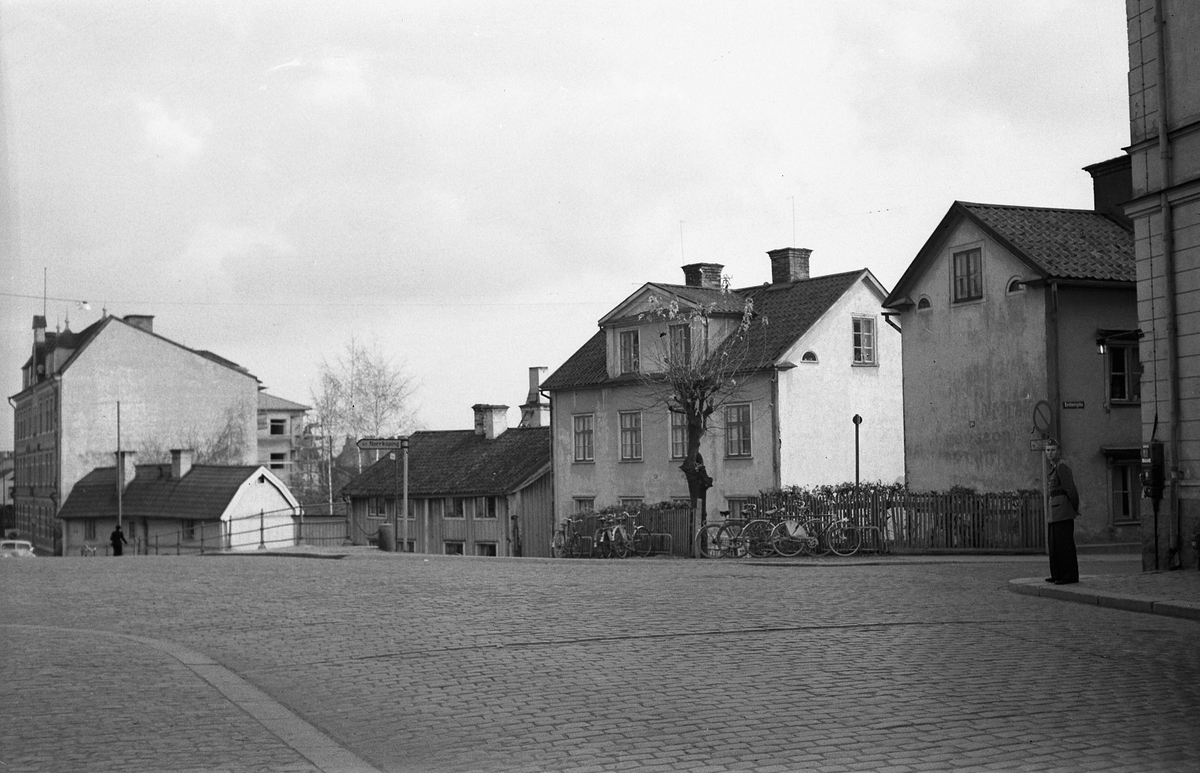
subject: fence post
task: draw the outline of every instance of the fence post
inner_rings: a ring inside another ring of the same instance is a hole
[[[265,517],[264,512],[260,507],[260,544],[258,548],[260,550],[266,550],[265,539]]]

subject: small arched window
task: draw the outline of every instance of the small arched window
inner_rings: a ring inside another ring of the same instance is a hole
[[[917,306],[917,310],[920,311],[929,310],[931,307],[931,303],[928,297],[921,297],[918,301]]]
[[[1010,279],[1007,286],[1007,293],[1012,294],[1024,291],[1026,286],[1024,281],[1019,277],[1015,277]]]
[[[814,363],[818,362],[817,355],[812,350],[806,352],[802,355],[801,360],[803,362],[810,363]]]

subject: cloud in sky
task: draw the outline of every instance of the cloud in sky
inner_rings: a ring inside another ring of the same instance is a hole
[[[424,425],[437,429],[469,426],[472,403],[521,403],[529,365],[555,368],[594,331],[596,320],[645,281],[681,282],[684,262],[721,262],[738,286],[769,278],[766,250],[794,243],[812,248],[815,274],[867,267],[890,287],[954,200],[1069,207],[1090,207],[1090,180],[1080,167],[1119,155],[1128,138],[1124,9],[1120,3],[1064,2],[738,3],[377,2],[5,3],[0,26],[8,158],[4,167],[19,250],[2,258],[4,340],[0,372],[9,396],[19,391],[19,367],[28,355],[31,316],[41,313],[43,268],[50,297],[91,300],[90,313],[58,300],[47,303],[51,326],[69,315],[76,330],[108,312],[155,314],[157,332],[246,365],[278,396],[306,403],[317,364],[355,335],[370,338],[418,378]],[[12,443],[11,411],[0,420],[0,448]]]

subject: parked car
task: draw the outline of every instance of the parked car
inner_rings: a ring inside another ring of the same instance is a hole
[[[28,541],[16,540],[4,540],[0,542],[0,558],[7,558],[11,557],[22,558],[31,558],[35,556],[32,544]]]

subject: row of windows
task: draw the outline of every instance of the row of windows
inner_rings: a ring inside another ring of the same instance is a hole
[[[33,437],[39,434],[52,431],[56,425],[55,419],[57,395],[51,392],[46,394],[41,398],[35,401],[31,401],[15,410],[14,415],[16,440],[20,440]]]
[[[56,456],[54,452],[48,450],[21,454],[16,457],[14,464],[14,485],[18,487],[25,486],[52,486],[57,484],[57,473]]]
[[[852,362],[857,365],[877,365],[876,329],[874,317],[864,316],[853,316],[852,321]],[[620,374],[632,374],[640,372],[640,331],[635,328],[618,332],[618,368]],[[681,324],[669,326],[669,356],[672,362],[691,362],[691,325]],[[805,361],[816,362],[816,355],[810,352],[805,354]]]
[[[724,408],[725,430],[725,456],[735,458],[752,456],[752,416],[750,403],[730,404]],[[643,438],[643,415],[641,411],[621,411],[619,415],[619,428],[618,447],[620,460],[629,462],[640,461],[644,459]],[[595,462],[595,414],[576,414],[573,418],[573,457],[576,462]],[[670,429],[670,459],[684,459],[687,454],[687,432],[686,415],[669,411]]]
[[[428,505],[430,518],[459,519],[466,519],[470,513],[471,518],[493,520],[497,518],[500,497],[491,496],[487,497],[457,497],[441,499],[420,500]],[[394,507],[395,499],[383,497],[368,497],[366,502],[368,518],[384,519],[390,517],[390,507]],[[417,517],[417,503],[409,499],[407,514],[407,519],[412,520]]]

